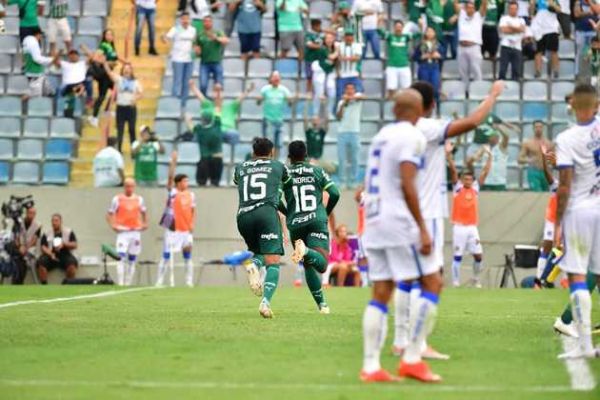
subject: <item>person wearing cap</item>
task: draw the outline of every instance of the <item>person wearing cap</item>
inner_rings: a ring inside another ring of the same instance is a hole
[[[165,148],[148,126],[144,125],[140,127],[140,140],[133,141],[131,152],[134,162],[134,175],[135,181],[138,185],[146,187],[153,187],[158,185],[158,154],[165,154]]]
[[[66,98],[64,113],[64,117],[73,118],[75,106],[75,98],[82,96],[86,93],[85,84],[87,72],[87,63],[85,59],[81,61],[79,52],[73,49],[68,52],[67,60],[61,60],[57,57],[54,62],[56,66],[61,68],[62,74],[62,86],[60,90],[60,95]]]
[[[464,7],[459,2],[459,0],[454,0],[454,4],[456,12],[459,16],[458,20],[459,40],[458,62],[459,68],[459,73],[465,89],[468,94],[471,76],[476,81],[482,80],[482,54],[481,49],[483,42],[482,38],[483,22],[487,12],[488,0],[482,0],[479,9],[476,9],[474,0],[468,0]]]
[[[302,14],[308,15],[308,7],[304,0],[276,0],[277,26],[279,34],[280,54],[280,58],[286,58],[290,49],[294,46],[298,53],[298,60],[304,60],[304,29],[302,21]]]
[[[19,10],[19,37],[21,44],[25,39],[29,35],[35,36],[40,27],[38,19],[43,13],[44,1],[36,0],[8,0],[7,5],[17,5]]]
[[[364,91],[360,77],[359,65],[362,57],[362,44],[358,43],[355,43],[354,30],[346,30],[344,33],[344,40],[340,43],[337,44],[336,51],[338,55],[337,74],[338,78],[336,92],[336,101],[339,101],[347,85],[352,84],[358,92]]]
[[[197,166],[196,181],[199,186],[205,186],[209,180],[212,186],[219,187],[223,170],[223,132],[221,116],[222,106],[222,89],[219,84],[215,84],[214,90],[215,94],[214,105],[214,109],[208,108],[202,108],[200,122],[194,125],[190,115],[186,114],[184,119],[189,130],[192,131],[198,143],[201,158]]]
[[[362,16],[358,15],[351,15],[351,4],[347,1],[343,0],[338,3],[337,10],[332,16],[331,21],[331,29],[335,31],[337,35],[337,40],[339,41],[343,40],[344,32],[352,30],[355,35],[355,41],[359,43],[363,43],[362,36],[362,30],[359,29]]]
[[[488,143],[482,146],[471,156],[467,158],[467,165],[471,165],[476,162],[479,162],[488,151],[491,153],[492,161],[492,165],[484,185],[483,184],[481,190],[496,191],[506,191],[507,187],[507,178],[508,148],[509,138],[505,128],[515,129],[512,125],[505,122],[493,113],[488,116],[484,123],[476,130],[475,136],[484,135],[488,137]]]
[[[370,44],[374,59],[380,59],[380,39],[377,30],[380,18],[383,14],[383,5],[381,0],[354,0],[352,5],[351,12],[354,15],[360,16],[360,28],[362,32],[364,40],[364,45],[362,57],[366,58],[367,48]]]
[[[46,66],[50,65],[53,61],[53,57],[47,57],[42,54],[41,45],[43,34],[39,27],[33,27],[30,31],[31,34],[24,38],[22,45],[23,61],[23,71],[29,82],[29,89],[27,95],[24,96],[25,99],[34,97],[47,96],[52,96],[56,92],[46,77]]]

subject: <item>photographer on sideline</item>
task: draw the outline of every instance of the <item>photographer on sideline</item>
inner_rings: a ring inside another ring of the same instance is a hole
[[[37,263],[38,273],[41,284],[46,285],[48,277],[48,271],[57,268],[64,270],[67,279],[71,279],[75,277],[78,262],[72,253],[77,247],[77,240],[73,231],[69,228],[63,227],[61,214],[53,214],[51,221],[52,229],[42,236],[41,241],[42,256],[39,258]]]
[[[140,128],[140,141],[135,140],[132,146],[132,156],[134,160],[134,175],[136,183],[141,186],[152,187],[157,186],[158,180],[158,154],[164,154],[165,150],[164,146],[160,143],[155,134],[147,125]]]
[[[15,258],[16,269],[12,281],[13,284],[23,284],[26,276],[29,265],[35,265],[35,261],[37,256],[39,241],[41,237],[42,225],[35,220],[37,213],[35,207],[32,206],[26,209],[25,217],[22,222],[18,233],[15,238],[15,243],[18,250],[18,254]]]

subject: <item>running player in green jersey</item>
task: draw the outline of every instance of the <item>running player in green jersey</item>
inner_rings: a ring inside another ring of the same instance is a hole
[[[262,298],[259,308],[259,314],[265,318],[273,318],[270,303],[278,284],[279,278],[280,256],[284,254],[282,233],[282,229],[278,213],[278,209],[285,211],[281,202],[281,195],[282,185],[288,183],[290,179],[286,166],[273,158],[273,143],[265,138],[256,138],[253,143],[253,159],[237,164],[234,174],[234,183],[238,186],[239,202],[237,217],[238,230],[245,241],[250,251],[254,253],[252,262],[244,264],[249,275],[250,286],[254,293]],[[262,266],[266,267],[264,290],[258,270]]]
[[[329,314],[330,310],[325,300],[321,284],[321,280],[317,272],[322,273],[326,271],[329,252],[329,241],[328,218],[338,201],[340,196],[339,190],[331,180],[328,174],[320,167],[307,162],[307,147],[303,141],[294,141],[289,144],[288,152],[291,163],[289,170],[291,180],[283,186],[287,208],[286,220],[294,250],[291,258],[294,263],[303,261],[307,285],[319,309],[322,314]],[[326,207],[323,203],[323,194],[325,190],[329,196]]]

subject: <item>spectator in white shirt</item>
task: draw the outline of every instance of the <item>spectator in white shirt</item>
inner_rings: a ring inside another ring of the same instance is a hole
[[[362,44],[354,42],[354,31],[350,29],[344,32],[344,37],[343,42],[336,44],[336,53],[338,54],[337,73],[338,78],[336,92],[336,102],[339,102],[348,84],[352,84],[358,93],[363,91],[362,82],[360,78],[359,65],[362,55]]]
[[[124,179],[124,175],[123,171],[124,167],[124,162],[121,154],[115,147],[118,139],[114,137],[109,137],[107,140],[107,146],[96,154],[93,163],[93,168],[95,187],[112,187],[121,186]]]
[[[532,6],[530,0],[517,0],[518,8],[518,16],[524,19],[527,25],[529,26],[531,21],[532,10]]]
[[[180,23],[169,30],[167,34],[162,36],[164,42],[172,41],[172,46],[170,55],[173,69],[173,77],[172,96],[180,98],[182,107],[185,106],[189,93],[189,87],[188,82],[192,75],[193,71],[193,63],[192,59],[193,45],[196,38],[196,29],[190,25],[190,16],[188,12],[183,12],[180,18]]]
[[[352,189],[356,187],[358,183],[360,143],[360,135],[362,104],[363,96],[356,89],[353,83],[347,83],[344,89],[344,94],[337,106],[336,116],[339,121],[337,142],[338,146],[338,174],[340,181],[340,187],[346,182],[347,187]]]
[[[560,27],[558,21],[556,11],[558,8],[553,0],[531,0],[532,4],[537,6],[537,11],[531,23],[531,28],[535,39],[537,43],[535,58],[535,78],[541,77],[543,60],[542,59],[547,51],[551,53],[551,66],[553,78],[557,78],[559,74],[559,60],[558,56]]]
[[[215,12],[218,11],[218,7],[223,3],[218,1],[213,3],[209,0],[188,0],[187,5],[187,12],[189,13],[191,20],[191,25],[196,29],[197,33],[203,32],[203,19],[208,16],[210,16],[213,11]]]
[[[136,57],[137,55],[139,57],[143,26],[146,21],[148,29],[149,51],[149,55],[158,55],[158,54],[155,48],[155,25],[156,9],[158,0],[131,0],[136,7],[136,28],[134,44]]]
[[[471,76],[475,82],[482,79],[481,65],[482,63],[482,55],[481,51],[482,39],[483,20],[487,11],[487,0],[482,0],[479,10],[476,9],[475,4],[473,0],[468,0],[463,8],[458,0],[454,0],[455,9],[459,17],[458,21],[459,39],[459,49],[458,53],[459,73],[467,94],[469,91],[469,85]]]
[[[522,58],[522,41],[526,26],[524,19],[518,16],[518,4],[512,0],[508,5],[508,14],[501,17],[499,24],[499,28],[501,35],[500,64],[499,79],[506,80],[506,74],[509,63],[511,66],[511,79],[517,81],[521,78]]]
[[[75,102],[76,97],[83,96],[86,92],[85,83],[86,85],[87,66],[87,62],[80,59],[80,55],[78,51],[74,49],[69,51],[67,60],[61,60],[57,57],[55,60],[55,64],[61,68],[62,74],[62,86],[60,92],[61,96],[65,97],[65,103],[64,116],[68,118],[73,118],[74,114]]]
[[[366,58],[367,48],[369,43],[375,59],[380,59],[380,39],[377,31],[379,18],[383,12],[383,6],[381,0],[354,0],[351,10],[352,14],[360,17],[362,32],[363,33],[364,47],[362,57]]]

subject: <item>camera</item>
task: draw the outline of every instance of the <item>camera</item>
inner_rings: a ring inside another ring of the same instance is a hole
[[[3,203],[1,207],[2,219],[0,226],[0,281],[9,276],[13,276],[16,271],[16,260],[18,256],[18,249],[15,239],[19,235],[22,225],[22,217],[24,210],[34,206],[33,196],[29,195],[23,197],[11,196],[8,201]],[[8,227],[12,221],[12,228]]]
[[[35,203],[32,195],[21,197],[11,195],[9,200],[2,204],[1,211],[4,218],[15,220],[20,220],[24,210],[33,207]]]

